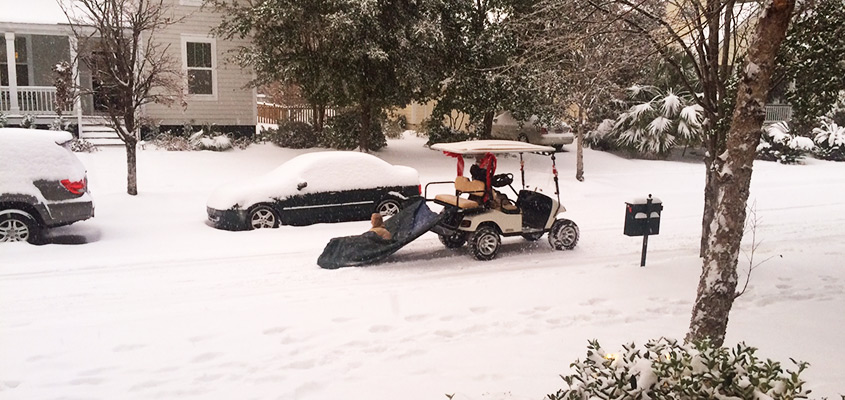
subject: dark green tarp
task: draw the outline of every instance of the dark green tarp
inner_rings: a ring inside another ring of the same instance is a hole
[[[405,201],[400,212],[385,221],[385,228],[392,233],[392,239],[386,240],[375,235],[366,233],[361,235],[335,238],[331,239],[318,259],[317,263],[321,267],[327,269],[335,269],[343,267],[364,265],[376,262],[392,254],[404,246],[431,229],[442,219],[443,215],[432,212],[427,206],[424,197],[415,196]]]

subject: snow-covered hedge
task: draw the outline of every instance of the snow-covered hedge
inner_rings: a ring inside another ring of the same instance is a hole
[[[343,150],[351,150],[356,149],[359,145],[359,133],[361,130],[360,115],[357,110],[348,110],[340,113],[328,119],[328,123],[324,129],[321,139],[321,146]],[[373,116],[370,126],[369,139],[369,149],[375,151],[379,150],[386,145],[386,139],[382,127],[381,116]]]
[[[233,140],[230,135],[212,132],[206,133],[203,129],[186,136],[165,132],[156,136],[148,142],[159,149],[170,151],[190,151],[199,150],[222,151],[228,150],[234,148],[242,149],[249,145],[250,139],[243,139]]]
[[[799,375],[808,367],[808,363],[791,361],[797,366],[796,370],[784,369],[778,361],[760,359],[755,355],[756,349],[742,343],[730,348],[712,346],[708,341],[692,344],[684,344],[671,339],[661,338],[650,341],[640,349],[633,343],[623,346],[623,351],[616,353],[607,352],[597,341],[589,342],[586,359],[573,362],[574,374],[562,377],[569,387],[547,396],[551,400],[626,399],[672,400],[683,399],[704,399],[787,400],[805,398],[809,393]]]
[[[814,141],[816,145],[814,152],[816,156],[822,159],[837,161],[845,161],[845,126],[840,126],[835,122],[831,120],[823,120],[820,127],[812,129],[815,136]]]
[[[756,158],[769,161],[775,161],[785,164],[794,164],[800,162],[807,153],[813,150],[815,146],[812,140],[808,138],[791,134],[788,123],[780,122],[775,124],[769,125],[764,127],[760,143],[757,149],[758,154]]]
[[[280,121],[277,128],[270,128],[265,130],[264,134],[267,140],[281,147],[299,149],[316,147],[319,143],[319,141],[312,126],[308,123],[293,121]]]

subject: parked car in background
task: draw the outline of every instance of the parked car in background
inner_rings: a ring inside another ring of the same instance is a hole
[[[563,122],[558,122],[550,124],[540,124],[537,116],[531,116],[527,121],[519,121],[509,112],[504,112],[494,117],[491,132],[491,136],[496,139],[515,140],[533,144],[551,146],[560,151],[563,145],[571,144],[574,140],[574,136],[569,125]]]
[[[69,224],[94,217],[94,204],[87,187],[86,168],[67,146],[72,139],[70,132],[14,128],[0,128],[0,242],[26,241],[32,243],[39,243],[45,229]]]
[[[392,165],[372,155],[358,152],[345,152],[335,151],[303,154],[288,161],[269,173],[246,180],[224,185],[212,193],[207,203],[208,220],[214,227],[231,230],[274,228],[280,225],[306,225],[323,222],[335,222],[370,219],[371,215],[377,212],[385,216],[393,215],[400,210],[404,199],[421,194],[418,171],[409,167]]]

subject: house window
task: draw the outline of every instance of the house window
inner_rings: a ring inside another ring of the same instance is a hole
[[[15,37],[15,61],[17,80],[17,86],[29,86],[30,82],[29,77],[27,37]],[[9,86],[8,67],[8,61],[6,55],[6,41],[0,36],[0,86]]]
[[[184,42],[184,57],[188,80],[188,93],[195,95],[215,95],[214,47],[214,43],[208,40],[200,41],[189,39]]]

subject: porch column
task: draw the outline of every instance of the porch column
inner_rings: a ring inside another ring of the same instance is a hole
[[[80,90],[80,82],[79,65],[77,47],[78,42],[75,36],[71,35],[68,36],[69,44],[69,52],[74,83],[74,91],[76,94],[74,100],[74,110],[76,114],[78,134],[81,138],[82,130],[82,108]]]
[[[12,32],[5,32],[6,47],[6,51],[9,86],[10,108],[10,112],[15,113],[19,113],[20,109],[18,101],[18,92],[17,83],[15,49],[15,34]]]

